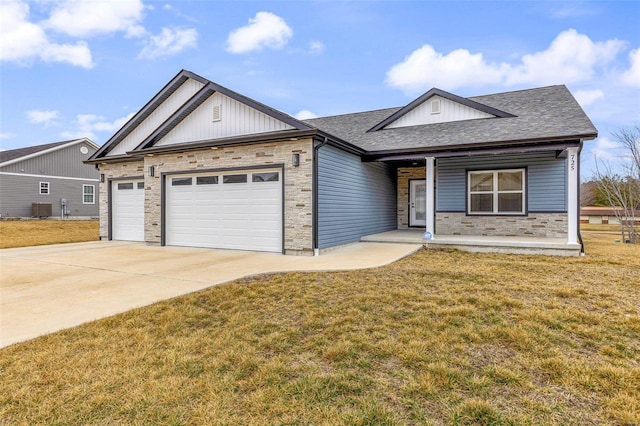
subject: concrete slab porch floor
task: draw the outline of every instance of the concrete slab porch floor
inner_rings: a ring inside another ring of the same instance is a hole
[[[11,344],[153,303],[162,300],[182,295],[247,276],[272,272],[349,270],[383,266],[417,251],[422,246],[415,242],[403,244],[357,243],[331,250],[317,257],[285,256],[280,254],[178,247],[147,246],[143,243],[102,241],[96,242],[32,247],[0,250],[0,348]]]
[[[568,244],[565,238],[518,237],[490,236],[446,235],[435,235],[433,239],[427,242],[423,239],[424,229],[402,229],[362,237],[360,241],[367,242],[413,244],[423,244],[427,243],[429,247],[445,247],[474,252],[488,252],[522,254],[537,254],[567,256],[579,256],[581,248],[579,244]]]

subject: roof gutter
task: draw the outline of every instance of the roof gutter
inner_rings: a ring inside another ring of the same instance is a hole
[[[521,151],[562,150],[572,146],[578,146],[581,142],[583,138],[575,137],[568,138],[548,139],[535,139],[524,141],[512,141],[509,146],[504,146],[506,142],[496,142],[480,144],[475,145],[471,144],[461,145],[452,149],[450,146],[446,147],[418,150],[414,148],[410,149],[398,150],[370,151],[365,154],[363,161],[394,161],[422,159],[426,156],[439,157],[458,157],[469,156],[486,153],[491,154],[498,154]]]

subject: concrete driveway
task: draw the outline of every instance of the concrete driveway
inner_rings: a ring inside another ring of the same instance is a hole
[[[416,251],[421,245],[411,244],[357,243],[333,250],[316,257],[285,256],[280,254],[178,247],[166,247],[148,246],[143,243],[101,241],[96,242],[43,246],[0,250],[0,348],[22,341],[166,299],[189,293],[243,277],[262,273],[292,271],[321,271],[359,269],[385,265]]]

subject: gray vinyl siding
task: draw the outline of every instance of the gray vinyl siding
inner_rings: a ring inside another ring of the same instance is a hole
[[[318,248],[324,248],[359,241],[362,236],[396,229],[396,176],[395,167],[382,163],[363,163],[358,156],[350,154],[330,146],[324,146],[318,150]]]
[[[5,172],[70,177],[97,179],[99,174],[94,165],[83,164],[82,161],[87,160],[96,150],[90,145],[83,143],[79,143],[74,145],[55,151],[2,167],[0,171]],[[82,146],[87,147],[88,153],[83,155],[80,151]]]
[[[69,180],[61,178],[6,175],[0,175],[0,214],[4,217],[32,217],[32,203],[52,203],[52,216],[60,217],[61,208],[59,203],[63,197],[67,199],[70,216],[85,216],[94,217],[98,216],[98,181]],[[94,185],[95,204],[83,204],[83,184]],[[50,195],[39,195],[39,182],[49,182]]]
[[[567,208],[566,185],[567,174],[566,169],[566,158],[556,158],[554,152],[535,153],[514,155],[501,155],[473,157],[462,157],[442,159],[437,159],[436,207],[439,212],[466,212],[466,170],[491,170],[511,168],[527,168],[527,196],[529,212],[566,212]]]

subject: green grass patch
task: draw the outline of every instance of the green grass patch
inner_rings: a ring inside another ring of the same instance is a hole
[[[208,424],[445,425],[640,424],[640,247],[613,243],[609,235],[588,235],[586,257],[566,258],[424,250],[384,268],[348,272],[276,274],[241,280],[5,348],[0,351],[0,424]]]

